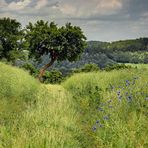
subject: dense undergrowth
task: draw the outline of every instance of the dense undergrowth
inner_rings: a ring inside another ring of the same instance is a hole
[[[9,148],[9,147],[16,148],[30,147],[33,148],[46,148],[50,147],[57,148],[61,147],[66,148],[97,148],[131,148],[148,147],[148,135],[147,137],[148,129],[148,84],[147,69],[136,69],[114,70],[109,72],[101,71],[103,72],[80,73],[73,75],[60,85],[41,85],[34,79],[25,72],[19,69],[8,66],[0,63],[0,107],[0,147]]]

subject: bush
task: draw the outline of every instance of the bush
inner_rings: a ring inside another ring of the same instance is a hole
[[[49,83],[54,84],[58,84],[62,82],[63,81],[63,77],[61,72],[55,69],[51,70],[50,72],[48,71],[46,71],[43,77],[43,83],[47,83],[45,84]]]
[[[72,73],[76,73],[87,72],[92,72],[99,71],[99,68],[97,64],[91,63],[93,64],[86,64],[82,67],[78,69],[74,69],[72,72]]]
[[[130,65],[120,64],[115,64],[113,65],[109,65],[105,68],[103,69],[106,71],[116,70],[125,69],[130,69],[132,67]]]
[[[30,63],[26,63],[20,67],[26,70],[30,72],[29,73],[35,77],[37,77],[38,73],[39,73],[37,69]]]

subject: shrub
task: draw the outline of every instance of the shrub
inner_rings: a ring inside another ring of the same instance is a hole
[[[47,83],[45,84],[49,83],[54,84],[61,83],[63,81],[63,77],[61,72],[55,69],[51,70],[50,72],[48,71],[46,71],[43,77],[43,83]]]
[[[116,70],[125,69],[130,69],[132,67],[130,65],[120,64],[112,64],[114,65],[109,65],[103,69],[106,71]]]
[[[26,70],[30,72],[29,73],[35,77],[38,75],[38,70],[30,63],[26,63],[20,67]]]
[[[99,71],[99,68],[97,64],[92,63],[90,64],[86,64],[82,67],[78,69],[74,69],[72,72],[72,73],[76,73],[87,72],[92,72]]]

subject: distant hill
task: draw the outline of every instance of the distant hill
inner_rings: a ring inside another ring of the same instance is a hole
[[[91,41],[89,41],[87,42],[87,46],[84,52],[81,56],[79,60],[75,62],[71,63],[67,61],[64,61],[60,63],[56,62],[53,66],[55,68],[60,70],[61,72],[66,73],[67,73],[73,69],[81,67],[86,64],[90,63],[94,63],[98,65],[101,68],[103,68],[107,66],[107,65],[119,63],[148,63],[148,38],[140,38],[138,39],[126,40],[111,42]],[[43,59],[43,62],[42,63],[38,65],[39,64],[35,65],[39,68],[40,67],[49,61],[49,60],[48,56],[45,56],[41,59]]]
[[[87,44],[87,46],[85,50],[80,59],[76,62],[71,63],[67,61],[61,62],[63,63],[58,63],[54,64],[54,67],[64,72],[71,70],[71,69],[80,67],[88,63],[94,63],[98,65],[101,68],[105,67],[106,65],[118,63],[148,63],[148,38],[138,38],[140,39],[127,40],[111,42],[92,41],[88,41]],[[44,64],[48,59],[49,58],[44,58]]]

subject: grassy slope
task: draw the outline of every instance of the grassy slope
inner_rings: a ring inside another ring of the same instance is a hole
[[[148,133],[147,110],[148,108],[146,98],[148,94],[147,92],[148,84],[147,70],[139,70],[137,69],[107,72],[89,73],[87,74],[83,73],[74,75],[64,82],[61,86],[57,85],[39,85],[37,81],[32,78],[26,73],[21,70],[2,64],[0,66],[3,70],[3,72],[0,71],[0,89],[2,90],[2,84],[4,85],[5,91],[0,91],[1,98],[0,103],[3,109],[0,109],[0,141],[0,147],[15,147],[13,148],[22,147],[29,147],[33,148],[40,147],[65,147],[69,148],[88,147],[92,148],[95,147],[115,147],[119,148],[130,147],[148,147],[148,142],[147,131]],[[11,92],[7,97],[7,89]],[[5,79],[11,76],[11,79]],[[29,100],[33,97],[33,101]],[[32,86],[34,86],[32,91],[31,92]],[[16,101],[10,101],[12,100],[18,100]]]
[[[63,85],[65,88],[71,92],[79,107],[78,107],[81,113],[80,121],[79,121],[81,129],[86,135],[82,145],[85,147],[104,147],[108,148],[113,147],[122,148],[127,147],[131,148],[136,147],[148,147],[148,135],[147,137],[148,129],[148,123],[147,119],[148,115],[148,103],[147,99],[148,95],[148,76],[147,78],[148,71],[145,69],[132,69],[130,70],[125,70],[106,72],[93,73],[83,74],[79,74],[75,75],[67,80]]]
[[[55,85],[40,86],[39,83],[25,72],[19,69],[8,66],[0,63],[0,69],[1,67],[0,76],[0,89],[3,91],[0,91],[0,107],[1,105],[0,112],[0,148],[2,147],[7,148],[11,147],[15,148],[32,147],[38,148],[37,147],[43,148],[41,147],[79,147],[79,143],[77,139],[77,133],[79,136],[79,131],[76,124],[77,113],[76,113],[74,105],[76,105],[72,101],[71,95],[62,88],[61,86]],[[32,97],[32,101],[27,99],[31,99]]]

